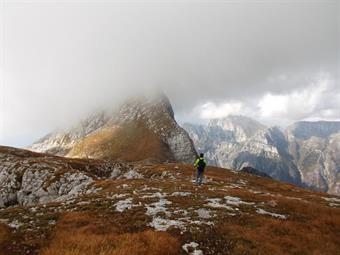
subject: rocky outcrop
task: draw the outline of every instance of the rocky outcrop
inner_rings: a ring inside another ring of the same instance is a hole
[[[55,157],[45,154],[33,153],[29,151],[8,147],[0,146],[0,208],[12,205],[19,205],[28,206],[41,203],[64,201],[78,197],[80,195],[96,192],[96,188],[92,185],[94,181],[103,178],[124,178],[131,179],[132,173],[137,174],[133,166],[122,163],[99,161],[77,161],[59,157]]]

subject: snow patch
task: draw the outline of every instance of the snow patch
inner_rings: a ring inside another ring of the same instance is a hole
[[[265,215],[269,215],[273,217],[283,219],[287,219],[287,216],[286,215],[278,214],[266,211],[260,208],[259,208],[255,211],[259,214]]]
[[[142,199],[149,198],[163,198],[167,195],[165,194],[163,194],[159,192],[155,192],[157,193],[154,193],[150,195],[145,195],[141,197]]]
[[[233,211],[234,209],[231,207],[227,205],[219,203],[223,200],[219,198],[210,198],[206,200],[209,202],[206,204],[205,205],[209,207],[216,208],[225,208],[225,209]]]
[[[12,222],[7,225],[12,228],[19,229],[23,224],[18,221],[19,220],[16,220],[12,221]]]
[[[192,194],[193,193],[187,192],[174,192],[170,195],[173,196],[188,196]]]
[[[174,220],[166,219],[159,217],[154,217],[151,223],[147,224],[150,226],[155,228],[155,230],[160,231],[165,231],[170,227],[172,226],[177,227],[181,229],[184,229],[184,224],[182,221],[178,220]]]
[[[115,167],[112,171],[110,177],[110,178],[114,179],[118,177],[121,173],[121,170],[120,169]]]
[[[329,201],[329,206],[334,207],[340,206],[340,198],[333,197],[327,198],[328,197],[323,197],[323,199],[327,201],[328,203]]]
[[[203,209],[200,209],[196,210],[196,214],[197,213],[199,218],[204,219],[208,219],[212,217],[210,214],[210,211],[202,208]]]
[[[133,199],[131,198],[127,198],[127,199],[119,201],[115,204],[116,208],[116,211],[121,212],[122,212],[127,209],[131,209],[133,205],[132,202]]]
[[[172,204],[173,203],[169,201],[164,198],[160,198],[160,200],[149,205],[146,205],[147,212],[145,213],[150,216],[154,216],[161,212],[163,212],[168,216],[170,216],[170,214],[167,210],[165,206],[166,205]]]
[[[198,249],[199,245],[200,244],[193,242],[189,242],[191,243],[187,243],[182,246],[182,249],[187,253],[193,255],[203,255],[203,251]],[[194,251],[191,251],[192,250]]]
[[[132,169],[130,170],[123,175],[124,178],[129,179],[143,179],[144,177],[144,176],[136,171],[137,170]]]
[[[247,205],[253,205],[256,203],[250,202],[245,202],[240,199],[241,198],[230,196],[225,196],[224,199],[225,199],[227,204],[231,205],[238,206],[242,204]]]

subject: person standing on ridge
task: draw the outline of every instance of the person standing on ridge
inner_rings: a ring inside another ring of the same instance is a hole
[[[197,170],[196,184],[201,185],[203,180],[203,176],[204,170],[206,166],[206,162],[204,158],[204,154],[202,153],[200,153],[200,156],[196,159],[194,163],[194,167],[198,169]]]

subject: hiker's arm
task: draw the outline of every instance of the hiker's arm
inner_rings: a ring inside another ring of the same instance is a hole
[[[194,165],[195,168],[198,164],[199,160],[200,159],[196,159]]]

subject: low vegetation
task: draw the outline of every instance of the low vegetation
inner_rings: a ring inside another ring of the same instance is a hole
[[[192,183],[194,172],[192,166],[181,164],[157,164],[131,163],[119,168],[119,163],[112,168],[122,170],[122,174],[112,177],[110,168],[101,171],[99,160],[59,159],[72,165],[72,171],[92,172],[94,181],[91,185],[92,192],[69,198],[63,201],[25,206],[14,205],[0,210],[0,255],[98,255],[153,254],[157,255],[188,254],[230,254],[234,255],[255,254],[274,254],[278,255],[289,254],[323,254],[330,255],[339,254],[340,248],[339,236],[340,230],[340,198],[304,189],[285,183],[244,173],[239,173],[215,167],[208,167],[206,174],[206,183],[199,187]],[[64,167],[60,172],[56,172],[56,179],[64,171]],[[48,158],[42,157],[43,162],[48,162]],[[97,172],[101,174],[98,178]]]
[[[176,238],[165,232],[159,233],[150,230],[134,233],[126,233],[120,234],[114,231],[109,231],[110,227],[103,228],[104,225],[96,220],[98,218],[85,213],[67,213],[61,217],[57,225],[48,247],[42,249],[40,255],[82,255],[86,254],[109,255],[174,255],[179,253],[180,243]]]

